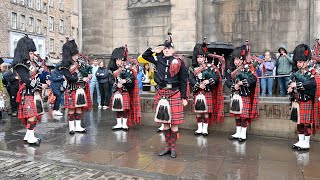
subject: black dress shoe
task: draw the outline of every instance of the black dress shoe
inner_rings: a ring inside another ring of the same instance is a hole
[[[177,157],[176,150],[171,150],[171,158],[176,158]]]
[[[230,140],[239,140],[239,138],[237,137],[233,137],[231,134],[229,137]]]
[[[159,153],[159,156],[163,156],[170,153],[171,151],[168,149],[166,149],[162,151]]]
[[[162,129],[161,131],[158,127],[157,132],[162,132]]]
[[[87,133],[87,129],[82,130],[84,131],[76,131],[74,132],[81,133]]]

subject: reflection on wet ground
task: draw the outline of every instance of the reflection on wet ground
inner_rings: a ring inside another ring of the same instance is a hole
[[[143,126],[131,128],[128,132],[124,131],[112,131],[111,127],[115,122],[113,114],[110,110],[96,110],[85,113],[83,124],[88,130],[87,134],[81,134],[69,135],[65,117],[52,117],[50,112],[42,116],[42,122],[37,125],[36,133],[42,140],[40,147],[31,147],[22,141],[25,131],[18,119],[4,116],[0,124],[0,151],[14,153],[24,156],[26,161],[35,161],[40,163],[51,162],[87,167],[93,169],[97,168],[112,172],[116,171],[120,173],[134,174],[140,177],[155,179],[278,179],[320,179],[320,143],[312,141],[310,150],[305,152],[294,151],[290,147],[295,140],[262,137],[248,135],[247,141],[243,143],[228,140],[228,134],[212,132],[206,137],[193,135],[193,131],[187,130],[180,130],[180,138],[177,142],[178,157],[173,160],[170,156],[158,157],[158,153],[165,145],[163,133],[156,133],[156,128]]]

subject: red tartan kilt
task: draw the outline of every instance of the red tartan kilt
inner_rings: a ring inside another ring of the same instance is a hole
[[[25,119],[33,117],[38,116],[37,110],[34,101],[34,96],[24,96],[22,100],[23,101],[19,103],[18,112],[18,118],[21,119]]]
[[[240,114],[240,118],[244,119],[249,118],[250,118],[251,104],[250,97],[241,96],[243,105],[242,114]],[[234,114],[230,113],[231,116],[236,116],[236,114]]]
[[[77,107],[75,107],[76,95],[76,90],[72,91],[70,95],[69,91],[70,92],[69,90],[65,90],[64,95],[64,108],[73,109]],[[83,107],[80,108],[83,108],[85,110],[91,110],[91,100],[89,88],[90,87],[86,86],[85,91],[86,96],[87,106]]]
[[[156,110],[159,100],[163,97],[161,96],[165,95],[171,98],[169,98],[169,102],[171,109],[171,124],[176,125],[183,123],[185,121],[184,118],[184,108],[182,102],[180,91],[177,92],[173,90],[167,90],[161,89],[156,92],[154,103],[154,107]],[[172,96],[170,95],[175,94]]]
[[[203,93],[205,97],[208,110],[207,113],[213,113],[213,101],[212,92],[208,92],[202,91],[202,95]],[[194,93],[193,96],[193,113],[195,109],[195,103],[196,103],[195,101],[196,97],[200,92],[196,93]]]
[[[313,105],[312,101],[302,102],[299,101],[300,111],[300,123],[313,123]]]
[[[121,92],[123,100],[123,105],[122,103],[123,109],[124,111],[129,110],[130,110],[130,96],[128,92]],[[112,108],[114,97],[115,92],[114,94],[113,92],[110,103],[110,108]]]
[[[66,90],[64,94],[64,108],[70,108],[72,109],[77,107],[75,107],[76,91],[72,91],[70,95],[69,90]]]

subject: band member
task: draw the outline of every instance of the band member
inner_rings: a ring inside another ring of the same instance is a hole
[[[232,94],[230,108],[230,115],[235,116],[236,126],[236,133],[230,136],[230,139],[236,139],[240,142],[245,141],[246,139],[247,126],[252,122],[253,118],[257,118],[259,116],[258,107],[257,108],[260,88],[258,78],[254,68],[252,64],[248,64],[249,61],[247,59],[248,51],[246,45],[235,48],[233,52],[232,51],[232,56],[236,69],[232,71],[230,67],[229,68],[226,75],[227,80],[226,83],[227,86],[232,89]]]
[[[170,154],[173,159],[177,156],[176,151],[176,143],[178,136],[178,125],[184,122],[183,106],[185,106],[188,104],[187,99],[187,81],[188,75],[187,70],[183,61],[173,56],[174,52],[174,49],[171,37],[170,35],[170,40],[167,40],[164,44],[164,46],[159,46],[154,49],[149,48],[143,53],[142,57],[148,61],[156,65],[155,80],[157,84],[157,91],[155,96],[155,100],[156,112],[155,121],[159,123],[164,123],[164,131],[166,142],[166,147],[163,151],[159,153],[159,156]],[[153,53],[159,53],[163,51],[163,56],[152,56]],[[171,129],[169,128],[171,123]]]
[[[194,67],[190,69],[189,77],[189,81],[193,91],[194,100],[193,109],[196,114],[196,118],[198,126],[198,128],[195,132],[196,135],[203,134],[201,135],[208,136],[208,125],[214,123],[214,121],[220,123],[223,118],[223,96],[221,78],[219,70],[216,66],[212,64],[213,57],[207,57],[207,45],[204,40],[204,44],[198,44],[194,47],[192,63]],[[209,58],[212,62],[207,62]]]
[[[18,118],[26,125],[27,129],[26,135],[24,136],[24,140],[30,144],[34,144],[39,145],[41,140],[35,137],[34,130],[36,126],[37,122],[37,117],[43,113],[43,104],[41,96],[40,96],[42,88],[46,88],[48,86],[45,84],[41,84],[38,75],[38,68],[37,64],[34,59],[34,53],[36,49],[33,39],[32,41],[27,35],[18,41],[17,46],[14,53],[14,60],[12,65],[14,69],[17,73],[19,77],[19,89],[17,95],[17,102],[19,103],[18,112]]]
[[[128,130],[130,126],[137,124],[141,124],[141,110],[139,90],[138,83],[137,74],[138,70],[133,60],[129,60],[128,55],[127,47],[120,47],[113,50],[110,61],[108,67],[111,69],[117,69],[113,73],[115,80],[111,102],[112,111],[116,111],[116,116],[117,124],[111,128],[114,130],[121,129]]]
[[[67,40],[67,42],[63,45],[62,50],[62,59],[61,70],[63,74],[67,81],[67,87],[64,93],[64,107],[68,109],[69,131],[70,134],[74,134],[76,132],[82,133],[86,133],[87,130],[81,126],[81,120],[85,109],[86,110],[91,110],[91,102],[89,86],[87,82],[88,78],[87,77],[83,78],[80,69],[83,68],[83,64],[78,61],[79,56],[78,47],[74,40]]]
[[[288,93],[290,93],[292,102],[291,109],[291,120],[297,122],[297,128],[299,141],[292,146],[293,149],[304,150],[308,150],[310,147],[310,136],[312,132],[312,124],[316,131],[316,125],[319,124],[319,109],[320,81],[319,76],[316,71],[311,60],[311,51],[308,45],[304,44],[300,44],[295,48],[294,52],[293,59],[296,63],[298,71],[292,74],[290,80],[288,89]]]

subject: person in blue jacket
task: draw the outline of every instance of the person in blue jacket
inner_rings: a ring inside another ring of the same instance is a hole
[[[61,62],[59,62],[56,66],[54,70],[51,72],[51,76],[50,81],[51,79],[51,85],[50,85],[54,95],[56,98],[53,108],[53,116],[60,116],[64,115],[59,111],[59,109],[61,102],[62,97],[64,90],[63,86],[63,82],[65,79],[65,78],[60,69],[61,65]]]

